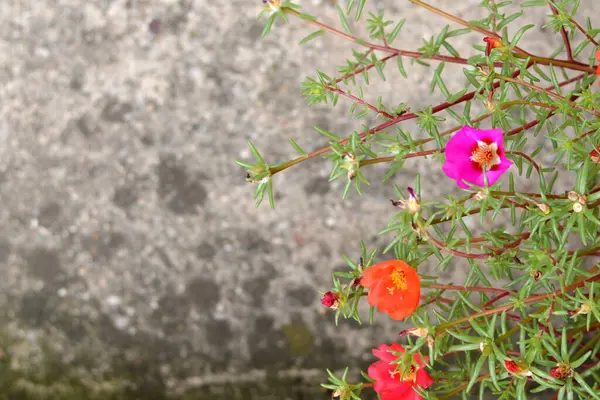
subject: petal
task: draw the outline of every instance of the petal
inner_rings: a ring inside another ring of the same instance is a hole
[[[399,400],[412,399],[410,392],[414,392],[411,384],[406,382],[402,382],[396,389],[382,392],[379,393],[381,400]]]
[[[384,390],[383,388],[385,385],[385,381],[391,379],[389,372],[389,364],[381,361],[377,361],[369,366],[368,370],[368,374],[369,378],[375,381],[374,387],[376,391]]]
[[[445,151],[447,161],[451,162],[458,159],[465,158],[470,158],[473,148],[477,145],[476,141],[471,134],[470,127],[464,127],[453,135],[451,139],[447,143]]]
[[[420,368],[417,372],[416,379],[416,383],[420,386],[425,389],[431,386],[435,382],[433,378],[422,368]]]
[[[473,134],[476,139],[484,142],[488,143],[492,142],[498,144],[501,148],[504,141],[504,137],[503,133],[501,129],[481,130],[477,129],[473,129]]]
[[[386,310],[381,309],[385,303],[382,299],[388,292],[386,288],[386,281],[379,280],[371,289],[368,294],[368,304],[373,307],[377,306],[381,312]]]
[[[410,391],[405,392],[404,397],[403,395],[402,400],[421,400],[422,398],[413,388],[413,386],[411,386],[409,390]]]
[[[384,262],[376,264],[366,269],[363,273],[363,277],[360,283],[363,286],[367,288],[371,288],[375,286],[381,279],[387,278],[394,266]]]
[[[501,160],[499,165],[495,166],[495,168],[485,172],[488,179],[488,183],[490,186],[496,183],[496,182],[504,173],[509,168],[513,165],[513,162],[505,158]],[[483,186],[483,174],[481,180],[481,186]]]
[[[390,345],[390,350],[396,352],[400,352],[400,353],[405,351],[404,347],[402,345],[395,342],[392,342],[391,347]]]
[[[418,363],[421,368],[425,367],[425,365],[423,359],[426,361],[428,361],[429,358],[426,356],[420,357],[422,356],[418,353],[415,353],[414,358]]]
[[[470,189],[470,186],[465,183],[461,180],[457,180],[457,186],[464,189]]]
[[[469,159],[466,159],[459,162],[456,162],[449,165],[444,165],[443,169],[446,174],[457,181],[458,186],[464,188],[468,188],[468,186],[460,181],[463,180],[473,184],[477,184],[477,180],[482,177],[482,170],[474,167],[474,163]],[[448,173],[450,170],[453,176]]]
[[[385,344],[380,344],[377,348],[372,350],[373,354],[377,357],[384,362],[388,363],[387,369],[390,369],[389,363],[394,362],[398,357],[390,352],[390,350],[396,352],[404,352],[404,348],[400,345],[396,343],[392,343],[391,347]],[[391,369],[396,368],[393,364]]]
[[[412,311],[409,310],[404,308],[398,308],[393,311],[389,312],[389,314],[390,318],[399,321],[403,320],[412,314]]]

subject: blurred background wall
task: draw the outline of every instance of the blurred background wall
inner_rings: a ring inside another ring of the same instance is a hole
[[[314,124],[343,136],[365,123],[348,115],[345,99],[334,109],[324,105],[309,107],[299,92],[301,82],[318,68],[331,76],[351,53],[349,43],[327,35],[300,47],[296,43],[313,30],[298,20],[276,26],[266,40],[261,40],[260,1],[154,0],[3,0],[0,5],[0,265],[1,364],[0,389],[16,398],[37,392],[65,398],[164,399],[168,396],[194,398],[328,398],[316,382],[325,381],[324,368],[365,367],[372,359],[370,347],[393,340],[404,326],[379,315],[375,327],[343,321],[338,329],[319,301],[319,291],[330,288],[330,272],[344,269],[342,252],[357,260],[361,238],[369,248],[384,247],[392,237],[376,235],[395,213],[388,200],[395,197],[391,184],[380,184],[386,166],[374,166],[366,174],[374,183],[361,198],[354,192],[347,201],[340,200],[344,181],[328,182],[330,164],[317,158],[274,177],[277,209],[255,208],[250,185],[234,159],[251,160],[247,140],[253,141],[270,163],[285,160],[295,154],[286,139],[293,137],[304,149],[315,149],[327,143],[311,128]],[[381,95],[390,105],[405,101],[414,111],[443,100],[428,90],[432,70],[406,63],[410,79],[401,78],[394,65],[386,67],[387,82],[372,74],[371,99]],[[385,8],[391,19],[408,19],[396,43],[399,48],[415,49],[447,22],[405,1],[369,1],[367,9]],[[423,194],[430,197],[453,192],[453,185],[440,185],[441,168],[434,160],[410,160],[393,181],[402,187],[413,185],[416,174],[423,174]],[[560,40],[542,27],[546,10],[534,9],[521,21],[539,24],[523,41],[528,50],[547,54]],[[434,0],[434,4],[468,20],[484,17],[477,1]],[[310,0],[299,4],[325,22],[340,26],[334,1]],[[460,68],[446,67],[449,90],[457,92],[465,81]],[[474,33],[457,42],[457,50],[468,56],[482,39]],[[463,272],[455,267],[442,274],[446,280],[459,280]],[[598,11],[596,1],[584,0],[581,8]],[[366,38],[364,26],[355,31]],[[416,132],[414,123],[403,126]]]

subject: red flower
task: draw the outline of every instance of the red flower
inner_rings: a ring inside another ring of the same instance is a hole
[[[419,354],[414,354],[414,359],[419,366],[412,364],[409,371],[396,370],[399,364],[394,363],[398,358],[389,351],[404,352],[404,348],[400,345],[393,342],[391,346],[384,344],[379,345],[377,349],[373,349],[373,354],[381,360],[370,365],[368,369],[368,374],[371,379],[375,381],[374,385],[374,389],[379,395],[381,400],[419,400],[423,398],[412,389],[417,386],[424,389],[430,387],[434,382],[433,378],[424,370],[424,363]],[[429,359],[424,357],[426,362]]]
[[[338,304],[339,296],[335,293],[334,293],[330,291],[325,293],[321,300],[321,303],[325,306],[334,310],[338,308],[339,302]]]
[[[388,313],[392,319],[401,320],[411,315],[419,305],[420,297],[420,280],[415,270],[403,261],[399,260],[390,260],[373,265],[365,270],[361,281],[361,285],[370,289],[368,295],[368,301],[369,305],[378,307],[379,311]]]

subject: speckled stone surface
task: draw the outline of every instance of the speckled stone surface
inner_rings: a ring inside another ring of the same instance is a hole
[[[342,182],[328,183],[329,164],[317,159],[275,176],[277,209],[255,208],[250,187],[233,159],[250,160],[247,141],[252,140],[271,163],[294,156],[286,138],[292,137],[304,148],[313,149],[326,144],[311,127],[317,125],[344,136],[361,125],[348,115],[345,99],[335,110],[323,105],[309,108],[299,91],[301,81],[319,69],[331,75],[350,53],[349,43],[328,35],[300,48],[296,43],[313,30],[294,19],[288,26],[277,25],[270,36],[260,41],[262,22],[257,20],[260,1],[209,2],[204,0],[2,0],[0,6],[0,252],[0,304],[5,334],[25,340],[28,351],[43,354],[42,344],[49,340],[66,365],[106,373],[125,370],[150,398],[213,384],[262,379],[273,371],[288,371],[292,377],[310,376],[322,380],[324,369],[364,364],[370,360],[369,347],[393,339],[402,326],[381,316],[374,327],[344,322],[338,329],[319,303],[319,290],[328,290],[331,271],[343,268],[342,252],[358,258],[361,238],[370,248],[384,246],[390,237],[376,235],[394,213],[388,199],[394,196],[391,184],[379,184],[385,168],[378,165],[367,172],[374,183],[361,198],[355,194],[341,202]],[[375,80],[369,96],[380,96],[393,105],[405,100],[414,111],[442,100],[439,94],[429,95],[430,69],[406,64],[411,79],[405,81],[391,65],[386,83]],[[389,17],[408,19],[397,46],[412,50],[447,22],[407,2],[370,2],[371,10],[388,4]],[[417,173],[424,174],[423,193],[430,198],[457,190],[450,184],[439,185],[442,174],[438,160],[411,160],[393,181],[403,187],[412,184]],[[532,52],[549,53],[560,39],[541,27],[547,10],[533,9],[522,21],[540,24],[525,37],[523,44]],[[476,1],[435,0],[431,2],[468,20],[482,17]],[[329,24],[339,24],[333,3],[316,0],[301,4]],[[446,67],[448,89],[458,91],[465,79],[459,68]],[[482,39],[473,33],[455,46],[463,54]],[[600,10],[596,1],[584,0],[581,16]],[[461,269],[449,268],[444,277],[460,280]],[[406,123],[405,128],[417,131],[416,124]]]

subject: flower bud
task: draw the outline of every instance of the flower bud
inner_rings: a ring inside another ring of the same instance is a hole
[[[434,346],[435,340],[433,335],[428,335],[426,340],[429,348],[431,352],[432,351]]]
[[[281,5],[280,0],[262,0],[262,4],[266,4],[262,7],[266,10],[272,12],[270,13],[275,13],[279,11],[281,7]]]
[[[422,337],[428,334],[428,332],[427,328],[412,328],[414,329],[404,330],[399,333],[399,336],[405,336],[410,335],[420,337]]]
[[[573,370],[570,366],[569,364],[563,363],[558,363],[556,367],[551,369],[549,373],[553,378],[558,379],[564,379],[573,375]]]
[[[577,192],[573,191],[569,191],[567,194],[568,199],[574,202],[578,201],[580,196]]]
[[[347,178],[348,180],[352,180],[356,177],[356,173],[355,169],[351,168],[353,169],[348,170],[347,174]]]
[[[585,315],[589,313],[592,309],[593,306],[592,303],[588,302],[584,303],[583,303],[579,309],[575,312],[574,311],[573,315]]]
[[[502,50],[506,48],[506,47],[502,42],[500,39],[496,38],[488,37],[484,37],[483,40],[486,44],[486,48],[485,52],[486,56],[490,56],[491,52],[492,49],[496,48]]]
[[[339,295],[336,293],[329,291],[322,296],[321,303],[325,306],[331,309],[335,310],[338,308],[339,304]]]
[[[360,276],[358,277],[353,279],[351,282],[350,286],[353,288],[360,286],[362,278],[362,276]]]
[[[538,207],[544,215],[548,215],[551,211],[551,209],[549,205],[542,203],[540,203],[536,205],[538,206]]]
[[[512,360],[508,359],[504,361],[504,363],[505,367],[508,372],[514,374],[514,375],[527,376],[531,376],[532,374],[527,365],[522,362],[516,362]]]
[[[344,162],[342,166],[342,167],[348,171],[347,174],[347,178],[348,180],[352,180],[356,177],[359,164],[359,163],[356,159],[355,155],[351,153],[346,153],[342,155],[342,158]]]
[[[600,165],[600,145],[598,145],[597,149],[592,150],[589,154],[590,158],[594,163],[599,163]]]
[[[476,200],[483,200],[487,197],[487,193],[483,191],[480,191],[475,194],[474,194],[473,198]]]
[[[486,77],[491,75],[492,71],[492,70],[488,65],[482,64],[478,64],[477,67],[482,74],[486,76]]]
[[[575,213],[579,213],[583,211],[583,205],[581,203],[577,202],[576,202],[574,203],[573,204],[573,210]]]
[[[409,195],[409,200],[399,200],[397,201],[391,200],[393,206],[400,207],[407,210],[410,214],[416,214],[420,209],[420,202],[416,195],[415,196],[414,190],[410,187],[407,188]]]

